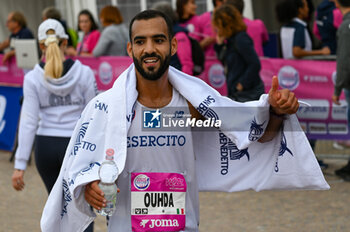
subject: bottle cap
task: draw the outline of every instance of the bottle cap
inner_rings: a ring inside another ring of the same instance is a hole
[[[113,160],[114,159],[113,155],[114,157],[114,150],[111,148],[110,148],[106,150],[106,159],[109,160]]]

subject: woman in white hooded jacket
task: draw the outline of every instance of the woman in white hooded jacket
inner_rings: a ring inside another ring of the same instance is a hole
[[[12,178],[12,185],[17,190],[22,190],[24,187],[24,174],[32,149],[33,144],[35,139],[35,160],[36,166],[48,192],[50,192],[58,176],[67,146],[77,120],[85,106],[97,93],[96,85],[94,75],[91,69],[87,66],[83,65],[77,60],[65,59],[64,54],[64,50],[67,45],[67,37],[62,26],[57,20],[51,19],[47,19],[39,26],[38,33],[38,37],[40,48],[44,55],[45,63],[41,62],[35,66],[33,70],[26,74],[24,78],[23,91],[24,98],[21,113],[19,129],[18,146],[15,157],[14,172]]]

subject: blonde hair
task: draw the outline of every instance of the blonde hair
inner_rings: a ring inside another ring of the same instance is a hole
[[[40,41],[40,43],[44,43],[47,48],[45,53],[46,63],[44,69],[45,77],[60,78],[63,72],[63,65],[62,61],[64,57],[59,47],[59,42],[62,41],[57,38],[54,31],[52,30],[47,31],[48,37],[44,40]]]

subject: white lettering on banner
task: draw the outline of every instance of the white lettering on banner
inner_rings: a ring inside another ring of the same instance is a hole
[[[327,83],[328,81],[328,77],[326,76],[311,76],[305,75],[304,77],[304,81],[306,82],[315,83],[313,82],[320,83]]]
[[[308,130],[310,134],[327,134],[327,127],[326,123],[309,123],[308,126]]]
[[[341,124],[332,123],[328,124],[328,130],[329,134],[340,135],[344,135],[348,134],[348,125],[346,123],[342,124]]]
[[[300,99],[301,101],[305,101],[311,105],[311,107],[301,105],[298,110],[297,114],[298,118],[303,119],[320,119],[324,120],[328,119],[330,111],[330,105],[328,100],[314,99]]]
[[[4,119],[5,112],[6,110],[6,102],[7,104],[6,98],[2,95],[0,95],[0,134],[1,134],[5,127],[6,121]]]
[[[347,120],[347,104],[345,100],[340,100],[341,105],[337,105],[333,104],[332,107],[331,116],[333,120]]]
[[[9,70],[8,66],[0,66],[0,72],[8,72]]]

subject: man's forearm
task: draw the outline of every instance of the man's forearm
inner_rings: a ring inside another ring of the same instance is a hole
[[[272,112],[270,112],[270,118],[266,130],[265,128],[265,132],[263,135],[258,141],[258,142],[263,143],[271,141],[277,134],[280,130],[283,124],[283,123],[285,116],[286,115],[278,115]]]

